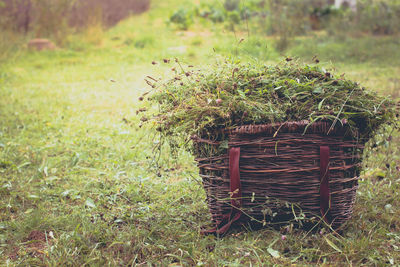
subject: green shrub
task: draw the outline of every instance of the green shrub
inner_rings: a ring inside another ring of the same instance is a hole
[[[238,11],[233,11],[228,13],[228,19],[231,23],[235,24],[239,24],[241,19],[240,15]]]
[[[231,11],[236,10],[239,8],[240,0],[225,0],[224,5],[224,7],[227,11]]]
[[[248,20],[255,17],[264,16],[266,11],[264,10],[265,4],[265,0],[250,0],[246,1],[232,0],[226,0],[222,6],[220,2],[215,2],[207,4],[201,4],[198,14],[199,16],[210,20],[215,23],[220,23],[224,22],[228,20],[230,24],[240,24],[242,20]]]
[[[225,12],[223,10],[217,9],[213,9],[209,17],[211,21],[213,21],[215,23],[220,23],[225,21],[226,15],[225,17]]]
[[[193,15],[193,11],[192,11],[187,8],[180,8],[174,12],[171,16],[169,20],[170,20],[170,22],[177,24],[179,28],[183,30],[187,30],[189,27],[189,26],[193,24],[193,18],[192,20]]]

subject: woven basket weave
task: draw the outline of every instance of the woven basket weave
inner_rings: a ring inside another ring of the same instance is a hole
[[[302,214],[309,218],[313,216],[317,218],[322,218],[334,228],[338,228],[351,217],[356,192],[360,161],[363,145],[354,140],[354,130],[350,135],[348,126],[339,124],[331,129],[332,123],[326,122],[317,122],[310,125],[308,121],[261,125],[247,125],[224,131],[228,138],[228,147],[225,154],[209,155],[197,160],[207,197],[208,204],[212,219],[217,227],[209,232],[224,233],[233,223],[258,222],[265,224],[271,222],[289,220]],[[224,142],[194,137],[194,143],[196,149],[204,154],[204,150],[215,151],[220,149]],[[234,149],[237,153],[239,185],[232,188],[234,172],[232,165],[233,158],[231,153]]]

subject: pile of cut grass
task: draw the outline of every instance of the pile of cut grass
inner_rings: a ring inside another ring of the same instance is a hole
[[[176,74],[173,78],[162,84],[156,79],[147,82],[156,90],[149,99],[158,104],[159,110],[152,118],[164,138],[171,139],[177,137],[187,140],[193,135],[210,137],[214,135],[217,129],[230,128],[241,125],[278,123],[307,120],[311,124],[317,121],[331,121],[333,126],[346,122],[349,127],[352,137],[366,142],[380,125],[394,122],[397,116],[394,102],[389,96],[383,97],[342,76],[335,75],[317,65],[307,65],[288,58],[284,61],[274,66],[252,63],[245,64],[228,60],[217,63],[204,70],[195,70],[189,65],[186,70],[176,59],[178,67],[173,69]]]

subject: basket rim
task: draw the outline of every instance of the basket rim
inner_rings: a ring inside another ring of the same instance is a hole
[[[347,120],[329,121],[321,121],[311,122],[307,120],[300,121],[294,121],[280,122],[265,124],[254,124],[237,126],[232,128],[228,128],[224,129],[224,133],[231,134],[262,134],[260,133],[269,134],[273,134],[273,137],[275,137],[280,133],[291,133],[314,134],[337,135],[347,135],[350,127]],[[352,129],[351,136],[358,136],[358,131]]]
[[[359,133],[357,129],[351,128],[346,119],[336,122],[328,121],[321,121],[311,122],[307,120],[282,122],[263,124],[251,124],[219,129],[213,132],[217,134],[223,134],[232,137],[236,136],[238,137],[246,135],[265,135],[274,138],[279,138],[279,134],[299,134],[304,135],[309,134],[313,134],[329,136],[341,136],[347,140],[351,139],[361,144],[366,142],[359,138]],[[213,145],[220,145],[222,141],[210,138],[210,136],[205,136],[201,137],[194,134],[190,139],[196,143],[207,143]]]

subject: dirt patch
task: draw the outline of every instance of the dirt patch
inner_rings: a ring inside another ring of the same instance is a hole
[[[46,235],[43,231],[32,230],[27,237],[22,240],[22,244],[17,246],[16,244],[9,244],[8,249],[6,254],[10,260],[17,260],[21,253],[19,252],[23,251],[27,252],[31,257],[39,258],[41,261],[47,255],[45,251],[48,244],[52,240],[46,239]]]
[[[29,241],[40,241],[44,242],[46,241],[46,237],[45,233],[35,230],[33,231],[32,231],[24,241],[26,242]]]
[[[46,254],[45,250],[47,246],[47,243],[51,241],[48,239],[46,239],[46,235],[45,233],[40,231],[34,230],[28,235],[29,236],[22,241],[24,241],[24,245],[28,252],[29,252],[30,256],[42,259],[46,256]]]
[[[56,47],[54,43],[47,39],[33,39],[28,42],[28,48],[30,49],[39,51],[44,50],[52,50],[56,49]]]
[[[25,242],[27,247],[33,249],[40,250],[38,249],[43,249],[46,245],[46,234],[40,231],[35,230],[31,232],[28,237],[24,239],[24,243]]]

